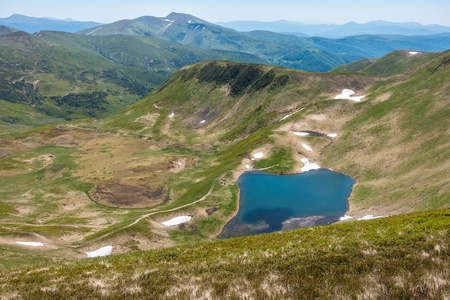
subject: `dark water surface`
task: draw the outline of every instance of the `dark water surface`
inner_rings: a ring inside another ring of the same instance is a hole
[[[240,206],[237,214],[224,228],[219,238],[249,235],[330,223],[338,220],[348,209],[348,198],[351,193],[354,182],[353,178],[325,169],[319,169],[299,174],[291,175],[276,175],[259,171],[250,171],[241,175],[237,182],[240,188]]]

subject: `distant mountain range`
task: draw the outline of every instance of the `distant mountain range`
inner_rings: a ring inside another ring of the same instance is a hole
[[[24,31],[29,33],[33,33],[44,30],[59,31],[71,32],[71,33],[82,30],[86,28],[92,27],[102,24],[97,22],[88,22],[78,21],[70,19],[61,20],[50,18],[40,18],[24,16],[25,15],[14,14],[7,18],[0,18],[0,25],[3,25],[15,28],[19,30]]]
[[[214,24],[191,15],[178,13],[172,13],[165,17],[144,16],[131,20],[127,19],[108,24],[36,18],[14,15],[8,18],[8,25],[0,25],[0,34],[9,33],[21,28],[33,26],[34,30],[42,29],[46,26],[55,25],[59,31],[70,31],[67,26],[81,26],[96,25],[77,31],[77,35],[96,36],[124,35],[131,36],[149,36],[180,44],[202,49],[238,52],[252,55],[249,62],[259,59],[258,63],[263,63],[303,70],[325,72],[341,65],[364,59],[380,58],[390,52],[401,49],[408,49],[415,51],[435,52],[450,49],[450,33],[442,33],[430,35],[395,35],[391,34],[377,35],[366,34],[335,39],[319,37],[302,37],[292,34],[285,34],[262,30],[243,32]],[[368,29],[381,28],[400,26],[419,29],[428,28],[428,32],[441,32],[446,28],[442,26],[423,26],[416,23],[392,23],[381,21],[364,24],[349,23],[339,27],[344,32],[343,28],[364,28]],[[272,23],[292,26],[300,24],[286,21]],[[329,25],[324,25],[328,32],[333,28],[338,29]],[[231,58],[223,52],[223,59]],[[16,28],[9,26],[16,23]],[[315,25],[317,30],[322,25]],[[239,61],[246,57],[241,55]]]
[[[131,20],[123,20],[108,24],[101,24],[72,33],[57,31],[40,31],[30,34],[10,26],[0,25],[0,100],[5,100],[1,120],[9,124],[19,124],[18,112],[32,108],[36,112],[58,119],[68,120],[89,117],[107,117],[123,109],[154,90],[174,72],[182,67],[205,60],[224,60],[280,66],[309,71],[325,72],[342,65],[333,71],[354,71],[380,76],[387,76],[405,72],[405,66],[417,66],[427,59],[425,55],[419,55],[413,58],[408,55],[381,60],[369,66],[373,61],[367,59],[377,58],[399,49],[414,52],[436,52],[450,49],[450,33],[411,36],[395,35],[363,35],[334,39],[318,37],[302,37],[266,31],[241,32],[214,24],[187,14],[172,13],[163,18],[146,16]],[[31,127],[39,123],[42,118],[38,116],[32,120],[26,120]],[[15,16],[17,21],[30,21],[28,17]],[[45,19],[44,23],[57,21]],[[61,22],[74,23],[69,19]]]
[[[380,20],[363,23],[350,22],[342,25],[330,24],[308,24],[291,21],[281,20],[273,22],[253,21],[241,21],[219,22],[214,24],[243,32],[259,30],[281,33],[286,33],[302,37],[306,37],[317,36],[329,38],[340,38],[348,36],[372,34],[421,35],[430,35],[450,32],[450,27],[435,24],[431,25],[424,25],[414,22],[391,22]],[[7,18],[0,18],[0,25],[12,27],[30,33],[34,33],[38,31],[46,30],[72,32],[72,33],[96,26],[102,25],[102,23],[94,22],[87,22],[70,19],[40,18],[14,14]],[[134,20],[123,20],[112,23],[126,24],[135,21],[142,21],[145,19],[152,18],[153,20],[169,18],[170,15],[166,18],[146,17],[138,18]],[[190,15],[191,22],[203,21]]]
[[[245,21],[220,22],[215,24],[241,31],[248,31],[261,30],[293,34],[304,37],[311,36],[317,36],[329,38],[339,38],[356,35],[375,34],[417,35],[430,35],[450,32],[450,27],[438,25],[423,25],[413,22],[406,22],[402,23],[394,22],[389,22],[381,20],[359,24],[354,22],[350,22],[342,25],[328,24],[306,24],[299,22],[294,22],[282,20],[273,22]]]
[[[432,52],[450,49],[450,33],[444,33],[437,35],[420,35],[412,36],[390,35],[369,35],[353,36],[340,39],[329,39],[317,37],[306,38],[266,31],[241,32],[214,24],[187,14],[171,13],[165,18],[146,16],[131,20],[124,20],[79,31],[78,34],[91,35],[110,35],[119,34],[152,36],[178,43],[193,46],[199,48],[244,52],[257,56],[270,64],[310,71],[327,71],[339,65],[365,58],[377,58],[397,49],[411,49]]]
[[[264,60],[269,64],[311,71],[327,71],[336,66],[366,57],[352,54],[337,54],[325,49],[319,49],[307,44],[299,45],[280,43],[255,39],[235,30],[213,24],[188,14],[172,13],[165,17],[158,17],[146,16],[131,20],[124,20],[83,30],[76,33],[91,36],[99,36],[123,34],[130,35],[152,36],[178,43],[199,48],[243,52],[254,55]]]

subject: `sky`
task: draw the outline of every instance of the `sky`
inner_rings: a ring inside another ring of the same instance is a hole
[[[172,12],[185,13],[190,14],[210,22],[222,22],[244,20],[269,21],[286,20],[308,23],[341,24],[353,21],[359,23],[363,23],[375,20],[383,20],[397,22],[416,22],[424,25],[435,24],[450,26],[450,0],[444,0],[322,0],[318,1],[304,0],[181,0],[121,0],[0,0],[0,17],[4,18],[14,14],[20,14],[35,17],[50,17],[60,19],[70,18],[82,21],[93,21],[108,23],[124,19],[132,19],[142,16],[150,16],[163,17]]]

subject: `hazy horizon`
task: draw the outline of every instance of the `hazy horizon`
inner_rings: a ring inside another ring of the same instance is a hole
[[[342,24],[350,22],[363,23],[380,20],[395,22],[414,22],[424,25],[435,24],[450,26],[450,0],[430,0],[426,2],[414,0],[405,0],[389,1],[385,0],[371,1],[342,0],[338,2],[330,0],[325,0],[315,3],[308,1],[281,0],[276,3],[265,0],[246,0],[242,1],[232,0],[226,2],[197,0],[193,0],[188,3],[180,0],[169,0],[163,3],[143,0],[131,0],[127,2],[116,0],[80,0],[75,2],[63,0],[43,0],[38,2],[33,0],[18,0],[4,3],[0,14],[0,18],[6,18],[14,14],[18,14],[41,18],[72,19],[80,21],[93,21],[103,23],[109,23],[124,19],[134,19],[141,16],[146,16],[164,17],[173,12],[190,14],[210,22],[249,21],[259,21],[270,22],[284,20],[312,24],[316,23],[325,24]]]

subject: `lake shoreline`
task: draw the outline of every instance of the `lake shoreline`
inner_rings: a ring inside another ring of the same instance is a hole
[[[233,173],[234,180],[237,176],[236,184],[238,185],[238,199],[237,207],[229,221],[220,228],[220,233],[215,237],[219,239],[234,236],[249,235],[261,233],[265,230],[272,230],[274,224],[269,221],[272,225],[265,222],[258,222],[254,224],[244,224],[237,219],[239,216],[239,212],[243,206],[243,199],[242,195],[241,184],[238,182],[245,173],[249,173],[249,175],[278,176],[298,176],[304,174],[311,172],[310,171],[298,173],[279,175],[270,173],[257,169],[249,171],[242,168],[240,168]],[[314,176],[302,177],[303,180],[307,179],[310,180],[319,176],[325,176],[324,180],[329,180],[330,176],[335,176],[334,174],[347,177],[344,179],[339,179],[346,181],[345,185],[348,186],[351,182],[349,195],[345,197],[345,211],[337,213],[328,212],[329,207],[326,208],[325,215],[319,214],[314,214],[303,216],[297,216],[295,213],[292,217],[285,219],[280,219],[283,224],[279,230],[287,230],[312,226],[325,225],[338,222],[341,216],[342,218],[349,209],[349,199],[353,190],[353,186],[355,182],[353,179],[345,175],[326,168],[319,168],[321,169],[311,171],[312,172],[317,171],[322,172],[327,171],[333,173],[318,174],[314,174]],[[283,218],[285,214],[289,215],[289,209],[281,208],[277,210],[277,216]],[[242,234],[229,234],[235,230],[230,227],[235,227],[238,231],[242,231]],[[261,214],[267,213],[267,211],[262,210]],[[295,203],[294,206],[302,204],[300,203]],[[271,231],[278,231],[276,228]],[[278,181],[281,177],[277,177]],[[348,180],[352,180],[349,184]],[[272,213],[274,212],[272,208]]]

